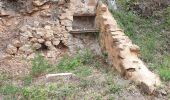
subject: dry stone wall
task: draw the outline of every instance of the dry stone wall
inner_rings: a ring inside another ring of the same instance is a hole
[[[132,43],[132,42],[124,33],[118,26],[115,19],[112,16],[107,7],[107,6],[100,2],[97,9],[96,24],[97,26],[100,30],[100,42],[102,50],[107,52],[110,60],[111,60],[113,66],[127,79],[132,80],[138,83],[142,86],[144,86],[144,90],[149,93],[153,93],[153,91],[157,88],[155,87],[160,85],[160,82],[159,77],[150,71],[149,70],[145,64],[138,58],[139,52],[139,47],[136,45]]]
[[[10,0],[6,0],[4,1],[0,1],[0,34],[1,32],[0,43],[1,51],[6,51],[6,53],[12,56],[23,56],[27,58],[33,58],[35,54],[37,51],[41,51],[46,57],[55,59],[59,56],[65,53],[70,51],[71,52],[75,50],[74,48],[79,44],[74,43],[73,38],[72,40],[73,36],[68,32],[73,29],[72,28],[73,18],[74,14],[85,14],[90,13],[94,15],[97,2],[96,0],[16,0],[12,1]]]

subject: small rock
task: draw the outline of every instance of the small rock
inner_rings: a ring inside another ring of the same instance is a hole
[[[52,42],[54,46],[55,46],[59,45],[60,41],[60,40],[55,38]]]
[[[51,47],[52,45],[51,41],[46,41],[45,44],[47,47]]]
[[[44,5],[47,1],[48,0],[33,0],[33,5],[36,6],[40,6]]]
[[[48,30],[51,30],[51,26],[47,25],[44,27],[44,28]]]
[[[67,81],[73,78],[74,76],[74,74],[72,73],[59,73],[57,74],[47,74],[46,77],[46,83],[51,83],[52,81],[52,83],[60,81]]]
[[[10,44],[9,44],[6,49],[6,51],[7,53],[13,55],[11,54],[16,54],[17,52],[17,48],[14,46]]]
[[[45,40],[52,40],[54,37],[53,31],[51,30],[47,30],[47,32],[44,37]]]
[[[30,42],[34,43],[38,42],[38,39],[36,38],[32,38],[31,37]]]
[[[44,43],[46,41],[43,39],[38,39],[39,44],[40,43]]]
[[[68,20],[61,20],[61,25],[69,27],[72,27],[72,21]]]
[[[22,43],[18,40],[13,40],[12,42],[15,47],[21,47],[22,45]]]
[[[27,54],[31,54],[33,51],[31,47],[31,45],[26,44],[24,45],[23,46],[19,48],[19,51],[24,53]]]
[[[32,47],[37,50],[38,49],[42,48],[41,47],[41,44],[37,43],[34,43]]]
[[[32,33],[29,31],[25,31],[27,32],[19,33],[23,36],[29,38],[29,37],[33,37]]]

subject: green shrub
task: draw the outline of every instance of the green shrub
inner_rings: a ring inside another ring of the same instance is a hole
[[[36,76],[46,72],[47,69],[50,68],[50,65],[47,60],[45,60],[43,56],[39,54],[35,55],[37,56],[32,60],[32,68],[31,72],[32,70],[31,74],[34,76]]]
[[[65,56],[65,58],[64,56],[62,60],[61,58],[61,60],[57,66],[58,69],[63,72],[64,71],[69,71],[73,70],[78,67],[81,66],[81,62],[79,58],[78,60],[76,57],[71,58],[67,56]]]
[[[0,88],[0,94],[8,95],[15,94],[18,92],[19,92],[19,88],[11,84],[7,85],[6,85]]]
[[[82,54],[78,54],[81,55],[77,57],[80,57],[82,63],[85,64],[91,64],[93,61],[94,56],[91,51],[87,49],[88,50],[85,50]]]
[[[79,53],[78,51],[77,55],[76,55],[73,57],[66,56],[61,59],[57,66],[58,70],[63,72],[64,70],[64,72],[67,71],[71,71],[78,67],[82,67],[83,65],[90,64],[93,62],[93,57],[94,57],[90,50],[87,50],[82,53]]]
[[[31,87],[27,87],[23,88],[21,94],[22,92],[23,99],[28,100],[47,100],[48,98],[48,93],[47,89],[43,86],[35,86]]]
[[[27,86],[31,84],[33,79],[32,80],[32,76],[30,75],[25,77],[24,76],[23,82],[24,80],[24,86]]]

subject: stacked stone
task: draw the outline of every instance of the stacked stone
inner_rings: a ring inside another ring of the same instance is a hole
[[[36,51],[44,49],[47,49],[47,57],[55,56],[55,53],[53,52],[62,52],[61,48],[58,48],[59,44],[61,43],[67,47],[68,45],[68,35],[70,30],[72,30],[72,27],[73,15],[69,8],[70,7],[67,1],[63,0],[55,1],[58,2],[51,5],[52,4],[45,4],[49,1],[47,0],[34,0],[33,3],[34,7],[38,9],[43,9],[41,12],[41,10],[37,12],[35,16],[33,15],[26,19],[26,21],[23,25],[19,30],[19,36],[15,39],[13,39],[11,43],[7,45],[6,52],[11,55],[18,55],[23,54],[29,56],[34,54],[35,52]],[[54,16],[53,14],[54,12],[53,11],[57,9],[60,9],[57,16]],[[51,19],[53,18],[51,17],[55,17],[57,18],[55,21]],[[53,6],[53,7],[48,6],[50,5]]]
[[[153,93],[156,88],[155,86],[159,86],[160,85],[160,81],[159,77],[150,71],[149,70],[142,61],[138,58],[139,52],[139,47],[136,45],[132,44],[132,42],[124,33],[118,26],[115,20],[112,16],[108,9],[103,3],[99,3],[97,10],[96,24],[100,30],[101,34],[100,35],[100,42],[102,49],[106,51],[114,67],[126,78],[134,81],[138,83],[145,84],[146,87],[144,87],[145,90],[147,86],[147,92],[149,93]]]

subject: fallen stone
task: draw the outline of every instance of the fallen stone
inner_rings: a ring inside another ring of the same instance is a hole
[[[74,74],[72,73],[60,73],[56,74],[47,74],[46,77],[46,83],[52,83],[62,81],[67,81],[71,79],[73,76],[74,78]]]

